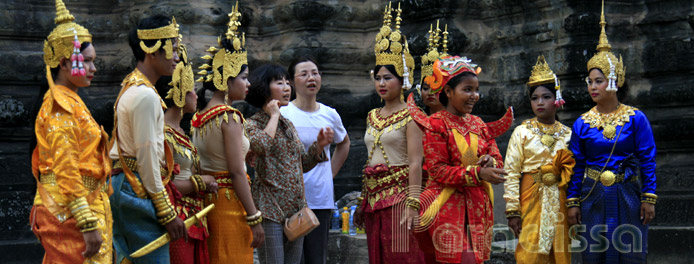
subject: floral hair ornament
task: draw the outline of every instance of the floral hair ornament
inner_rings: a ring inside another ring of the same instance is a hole
[[[554,104],[558,107],[563,106],[565,102],[561,94],[560,85],[560,81],[555,74],[551,69],[546,61],[544,55],[539,55],[536,64],[533,68],[527,86],[530,87],[553,83],[555,86],[555,100]]]
[[[56,68],[60,63],[61,59],[70,59],[72,64],[71,74],[77,76],[82,76],[86,75],[84,68],[82,63],[84,59],[80,51],[81,43],[92,41],[92,36],[86,28],[74,22],[74,16],[72,16],[62,0],[56,0],[56,15],[55,22],[56,26],[44,42],[43,53],[43,58],[46,65],[46,76],[50,86],[54,85],[53,79],[50,72],[50,68]]]
[[[601,28],[601,32],[599,38],[599,43],[596,49],[598,52],[587,62],[587,70],[589,71],[593,69],[600,69],[604,75],[608,78],[609,82],[606,90],[615,92],[624,84],[625,78],[625,72],[626,68],[620,55],[619,60],[611,51],[611,46],[608,42],[605,30],[606,23],[604,13],[604,0],[603,0],[602,5],[601,18],[600,22]],[[586,82],[588,83],[588,78],[586,78]]]
[[[137,32],[138,39],[141,40],[139,44],[141,49],[148,54],[152,54],[159,50],[162,46],[161,40],[165,40],[163,48],[166,54],[166,59],[171,59],[173,56],[173,50],[172,39],[179,37],[179,26],[176,22],[175,17],[173,17],[169,25],[157,28],[151,29],[138,29]],[[155,44],[150,47],[145,44],[143,40],[156,40]]]
[[[453,56],[448,55],[438,59],[434,62],[432,75],[425,78],[423,81],[429,85],[431,94],[439,94],[448,81],[455,76],[465,72],[470,72],[476,74],[481,73],[482,69],[475,64],[471,63],[471,60],[465,57]]]

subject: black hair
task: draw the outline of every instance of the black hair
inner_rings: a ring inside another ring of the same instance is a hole
[[[396,70],[394,65],[376,65],[373,70],[374,76],[375,76],[382,67],[384,67],[392,74],[398,79],[402,82],[404,81],[404,78],[398,74]]]
[[[167,107],[171,107],[175,106],[174,103],[173,99],[165,99],[167,96],[169,90],[173,88],[173,87],[168,84],[172,81],[172,76],[161,76],[157,82],[155,84],[155,89],[166,105]]]
[[[544,87],[549,90],[552,94],[553,98],[554,97],[556,96],[554,92],[555,91],[555,87],[554,83],[550,83],[546,84],[542,84],[529,87],[528,92],[528,98],[531,98],[535,90],[540,87]]]
[[[276,64],[265,64],[252,71],[249,77],[251,84],[248,95],[246,97],[245,101],[257,108],[262,108],[263,106],[271,96],[270,85],[272,81],[284,79],[289,80],[289,74],[285,68]]]
[[[320,73],[320,66],[315,58],[309,55],[304,55],[306,56],[301,56],[293,60],[290,64],[288,68],[288,72],[291,79],[292,81],[296,72],[296,65],[297,65],[304,62],[311,62],[316,65],[316,66]]]
[[[622,86],[618,88],[617,95],[618,101],[623,102],[627,99],[628,99],[629,88],[627,84],[626,80],[625,80]],[[607,81],[609,81],[607,78],[607,76],[601,69],[597,68],[593,68],[588,71],[589,74],[593,69],[599,70],[598,71],[604,75]]]
[[[469,77],[477,77],[477,74],[476,74],[472,72],[466,71],[464,72],[459,74],[453,77],[447,82],[445,86],[450,86],[454,91],[456,86],[464,80]],[[439,100],[443,106],[447,106],[448,103],[447,96],[444,89],[439,95]]]
[[[130,31],[128,36],[129,44],[132,50],[135,57],[138,61],[144,61],[145,53],[140,46],[140,40],[137,35],[137,30],[149,29],[153,29],[162,27],[166,26],[170,24],[172,20],[168,17],[163,15],[156,15],[147,17],[140,20],[137,26]],[[159,40],[142,40],[146,46],[151,47]],[[162,41],[161,46],[157,52],[162,52],[164,47],[163,38]]]
[[[48,91],[49,87],[48,80],[39,87],[39,95],[36,99],[32,108],[31,115],[32,118],[31,123],[32,132],[34,129],[33,125],[42,105],[44,95]],[[60,70],[60,64],[58,66],[50,69],[51,75],[54,81],[56,80]],[[30,144],[30,150],[33,151],[37,144],[36,138],[32,136]],[[81,44],[80,51],[83,51],[92,44],[89,42],[82,42]]]

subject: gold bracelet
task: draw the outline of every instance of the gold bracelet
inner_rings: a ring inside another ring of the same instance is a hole
[[[580,207],[580,199],[578,198],[569,198],[566,200],[566,204],[567,208],[576,207]]]
[[[251,227],[256,226],[254,225],[260,224],[263,220],[262,216],[260,216],[256,219],[251,221],[247,221],[247,224]]]
[[[641,202],[644,203],[649,203],[655,205],[657,201],[658,196],[654,194],[650,193],[643,193],[641,196]]]
[[[421,205],[420,200],[414,197],[407,197],[406,200],[406,206],[416,210],[419,210]]]
[[[165,225],[172,221],[176,218],[177,214],[171,202],[165,189],[161,191],[153,194],[151,196],[156,212],[156,216],[158,217],[160,224]]]
[[[197,175],[197,174],[191,176],[191,181],[192,181],[195,188],[196,192],[204,192],[206,189],[206,185],[203,180],[201,175]]]
[[[262,212],[258,210],[257,211],[254,215],[248,216],[246,216],[246,220],[248,221],[252,221],[256,220],[260,217],[262,216]]]
[[[81,197],[74,200],[68,204],[68,207],[76,221],[76,225],[80,230],[82,232],[87,232],[93,230],[97,228],[97,223],[98,219],[89,207],[89,205],[87,202],[86,197]]]
[[[509,218],[517,217],[521,217],[521,212],[516,210],[512,210],[514,211],[507,211],[506,213],[506,217]]]

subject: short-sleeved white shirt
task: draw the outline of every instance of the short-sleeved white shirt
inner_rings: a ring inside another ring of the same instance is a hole
[[[347,134],[340,117],[336,110],[319,102],[319,110],[312,112],[304,112],[292,103],[290,103],[280,109],[282,115],[293,123],[303,144],[307,150],[316,140],[320,129],[330,126],[334,133],[333,143],[337,144],[342,142]],[[334,209],[334,192],[331,163],[330,146],[326,146],[324,150],[329,160],[319,163],[311,170],[303,174],[304,179],[306,200],[308,205],[311,209]]]

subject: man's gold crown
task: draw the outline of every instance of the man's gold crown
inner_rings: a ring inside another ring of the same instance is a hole
[[[229,77],[234,78],[240,74],[242,66],[248,64],[247,57],[247,52],[245,48],[245,33],[238,34],[238,29],[241,24],[240,19],[242,15],[239,11],[238,0],[231,13],[228,14],[230,19],[227,25],[228,27],[225,38],[231,42],[233,50],[228,50],[223,47],[221,37],[218,37],[218,48],[212,46],[206,51],[212,54],[201,57],[206,60],[212,60],[212,66],[207,63],[199,67],[200,71],[197,73],[203,77],[198,78],[197,82],[213,82],[217,90],[221,91],[225,91],[229,88],[226,83]],[[222,73],[218,70],[222,66]]]

